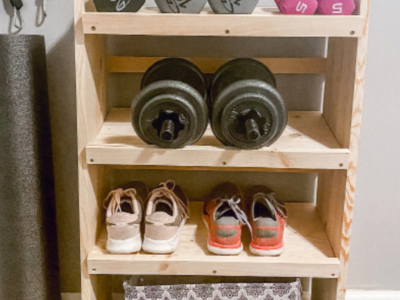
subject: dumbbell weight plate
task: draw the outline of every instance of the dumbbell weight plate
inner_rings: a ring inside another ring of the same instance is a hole
[[[356,7],[355,2],[354,0],[334,0],[336,1],[328,0],[319,0],[318,3],[318,11],[320,14],[327,15],[351,15],[354,11]]]
[[[96,10],[96,11],[101,12],[136,12],[142,7],[145,2],[145,0],[116,0],[118,1],[112,0],[93,0]]]
[[[163,80],[174,80],[182,82],[187,84],[191,86],[199,92],[203,97],[205,102],[207,95],[207,86],[205,81],[204,76],[198,67],[192,63],[184,59],[178,58],[166,58],[155,63],[147,70],[142,79],[141,84],[141,89],[155,82]]]
[[[165,80],[152,83],[144,88],[135,98],[132,104],[131,111],[131,120],[135,131],[142,140],[149,144],[155,144],[164,148],[179,148],[194,143],[199,140],[204,133],[207,125],[208,109],[203,97],[192,87],[182,82],[169,80]],[[168,125],[168,119],[170,124],[173,123],[172,129],[173,134],[172,138],[168,137],[168,129],[163,136],[162,131],[166,127],[171,129]]]
[[[155,0],[156,3],[158,7],[162,13],[182,13],[197,14],[201,12],[201,11],[204,7],[206,3],[206,0]]]
[[[284,102],[278,92],[270,85],[264,82],[255,80],[243,80],[233,83],[228,87],[218,96],[213,105],[211,117],[212,130],[217,138],[224,144],[228,146],[235,146],[246,149],[254,149],[270,145],[278,139],[285,129],[287,122],[287,113]],[[253,123],[258,130],[249,132],[255,135],[249,135],[248,126]]]
[[[283,14],[300,15],[311,15],[315,13],[317,9],[318,5],[318,4],[317,0],[280,0],[278,6],[280,10]]]
[[[219,14],[250,14],[255,10],[253,9],[257,6],[258,0],[208,0],[211,7],[214,13]]]
[[[263,81],[268,83],[274,87],[276,87],[276,80],[274,74],[265,65],[260,62],[253,59],[247,58],[238,58],[230,61],[219,68],[215,74],[212,81],[211,86],[211,101],[214,101],[217,95],[221,92],[228,86],[234,82],[241,80],[246,80],[253,79]]]

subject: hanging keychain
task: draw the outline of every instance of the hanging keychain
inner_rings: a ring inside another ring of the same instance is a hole
[[[13,17],[13,23],[15,27],[19,30],[23,30],[22,29],[24,25],[20,10],[23,6],[22,0],[10,0],[11,5],[12,5],[14,10]]]

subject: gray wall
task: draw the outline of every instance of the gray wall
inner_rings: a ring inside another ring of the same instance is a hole
[[[350,260],[349,288],[358,289],[387,289],[400,290],[400,258],[398,249],[400,248],[399,220],[400,204],[396,196],[400,196],[400,158],[397,154],[400,123],[400,104],[398,100],[398,78],[400,78],[400,33],[395,30],[398,26],[398,16],[396,12],[400,11],[400,0],[386,0],[384,6],[378,1],[372,1],[371,25],[365,99],[356,200],[355,219]],[[26,1],[22,11],[25,21],[25,28],[22,33],[45,34],[48,53],[48,70],[55,166],[58,226],[60,247],[62,290],[66,292],[79,292],[79,244],[76,139],[76,132],[73,29],[73,0],[48,1],[48,9],[49,15],[43,25],[38,28],[36,18],[37,8],[42,0]],[[169,39],[148,39],[140,38],[136,43],[134,52],[139,55],[151,53],[156,54],[161,45],[167,49],[177,50],[183,54],[187,51],[210,52],[215,51],[204,45],[205,39],[189,39],[186,47],[176,49]],[[296,45],[283,39],[274,41],[269,49],[262,49],[262,43],[257,47],[248,47],[254,53],[283,53],[292,56],[320,53],[320,42],[309,40],[296,40]],[[285,200],[304,200],[310,198],[310,190],[302,191],[301,186],[314,180],[313,174],[303,176],[290,174],[284,179],[297,184],[289,191],[275,178],[272,183]],[[285,91],[293,109],[315,109],[320,104],[315,100],[318,94],[314,95],[309,102],[301,101],[297,103],[294,94],[309,94],[320,78],[308,78],[306,84],[297,83],[293,91]],[[3,5],[0,4],[0,33],[7,33],[10,27],[11,8],[8,0],[3,0]],[[231,46],[237,41],[226,39],[222,46],[224,51],[232,51]],[[125,47],[111,47],[110,51],[117,54],[127,53]],[[131,95],[121,94],[122,98],[114,103],[124,106]],[[288,81],[297,82],[295,78],[281,77],[277,80],[283,84]],[[114,178],[116,182],[121,181],[124,175],[117,174]],[[241,54],[236,52],[230,54],[236,56]],[[247,174],[242,174],[245,182]],[[148,173],[147,178],[151,179],[152,175]],[[263,4],[273,2],[264,0]]]

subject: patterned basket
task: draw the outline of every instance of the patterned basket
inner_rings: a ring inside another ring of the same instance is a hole
[[[267,283],[263,282],[247,283],[216,283],[157,285],[132,285],[132,280],[127,280],[124,282],[125,296],[125,300],[247,300],[301,300],[302,290],[300,279],[294,279],[291,281],[281,281]]]

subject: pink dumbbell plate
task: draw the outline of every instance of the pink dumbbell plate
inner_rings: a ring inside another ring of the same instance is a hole
[[[317,0],[275,0],[276,3],[280,10],[283,14],[298,14],[311,15],[315,13],[317,9],[318,5],[318,4]]]
[[[329,15],[351,15],[354,11],[356,7],[354,0],[318,0],[319,4],[318,7],[318,11],[320,14]]]

